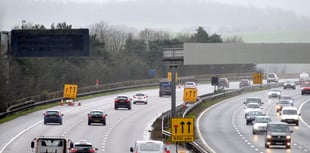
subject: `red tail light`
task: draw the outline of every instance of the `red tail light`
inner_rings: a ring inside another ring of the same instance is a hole
[[[91,118],[91,116],[92,115],[88,114],[88,118]]]
[[[103,114],[102,118],[106,118],[105,114],[104,116]]]
[[[71,148],[71,153],[74,153],[78,151],[77,149],[73,148],[72,150]]]
[[[119,102],[119,100],[117,99],[115,99],[115,102]]]
[[[136,98],[136,96],[133,96],[133,98]]]
[[[125,102],[127,102],[127,103],[131,101],[127,99]]]
[[[95,149],[91,149],[89,150],[91,153],[95,153],[97,151]]]

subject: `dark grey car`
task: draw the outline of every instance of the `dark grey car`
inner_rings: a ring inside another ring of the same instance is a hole
[[[265,138],[265,148],[270,148],[271,145],[283,145],[288,149],[292,148],[291,147],[291,133],[294,131],[291,131],[288,124],[283,122],[269,122],[267,125],[266,133]]]

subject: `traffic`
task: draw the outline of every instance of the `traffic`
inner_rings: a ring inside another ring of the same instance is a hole
[[[259,91],[242,95],[227,99],[203,112],[199,117],[198,122],[199,133],[205,145],[213,152],[296,152],[308,152],[310,148],[307,142],[310,138],[309,129],[310,118],[306,114],[310,106],[309,97],[303,94],[303,89],[307,86],[308,82],[299,82],[297,78],[293,80],[296,89],[292,88],[288,88],[278,87],[267,90]],[[279,79],[284,83],[288,81]],[[301,84],[295,85],[296,82]],[[255,96],[256,101],[250,99],[254,99]]]

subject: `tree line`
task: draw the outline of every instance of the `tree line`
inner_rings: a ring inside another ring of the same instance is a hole
[[[35,95],[39,95],[62,90],[65,83],[72,83],[77,84],[82,87],[95,85],[95,81],[98,80],[100,84],[112,83],[116,82],[157,78],[165,78],[169,68],[162,62],[163,52],[164,48],[183,48],[183,43],[189,42],[210,43],[225,43],[221,36],[217,34],[209,35],[203,27],[198,27],[193,34],[180,33],[175,36],[165,31],[159,30],[145,29],[137,33],[127,32],[116,29],[104,22],[99,22],[89,27],[89,37],[90,57],[59,57],[55,58],[51,57],[29,58],[16,58],[12,57],[10,61],[9,78],[0,68],[0,79],[1,83],[0,92],[1,111],[4,111],[4,109],[17,99],[24,98]],[[246,65],[217,65],[189,66],[179,65],[178,70],[179,76],[187,76],[192,75],[221,73],[252,72],[256,69],[254,64]],[[25,23],[20,27],[14,27],[18,29],[26,28],[42,30],[47,28],[40,24],[30,25]],[[71,29],[72,25],[63,22],[56,24],[52,24],[50,29]],[[229,38],[226,42],[233,42],[235,41],[242,42],[242,40],[234,38]],[[149,70],[156,70],[155,76],[150,76]],[[1,56],[0,60],[4,60]]]

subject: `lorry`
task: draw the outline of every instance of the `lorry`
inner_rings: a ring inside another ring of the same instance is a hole
[[[70,139],[60,136],[43,136],[35,138],[34,138],[31,143],[32,152],[37,153],[69,153],[70,149],[73,148],[74,144],[73,143]]]

